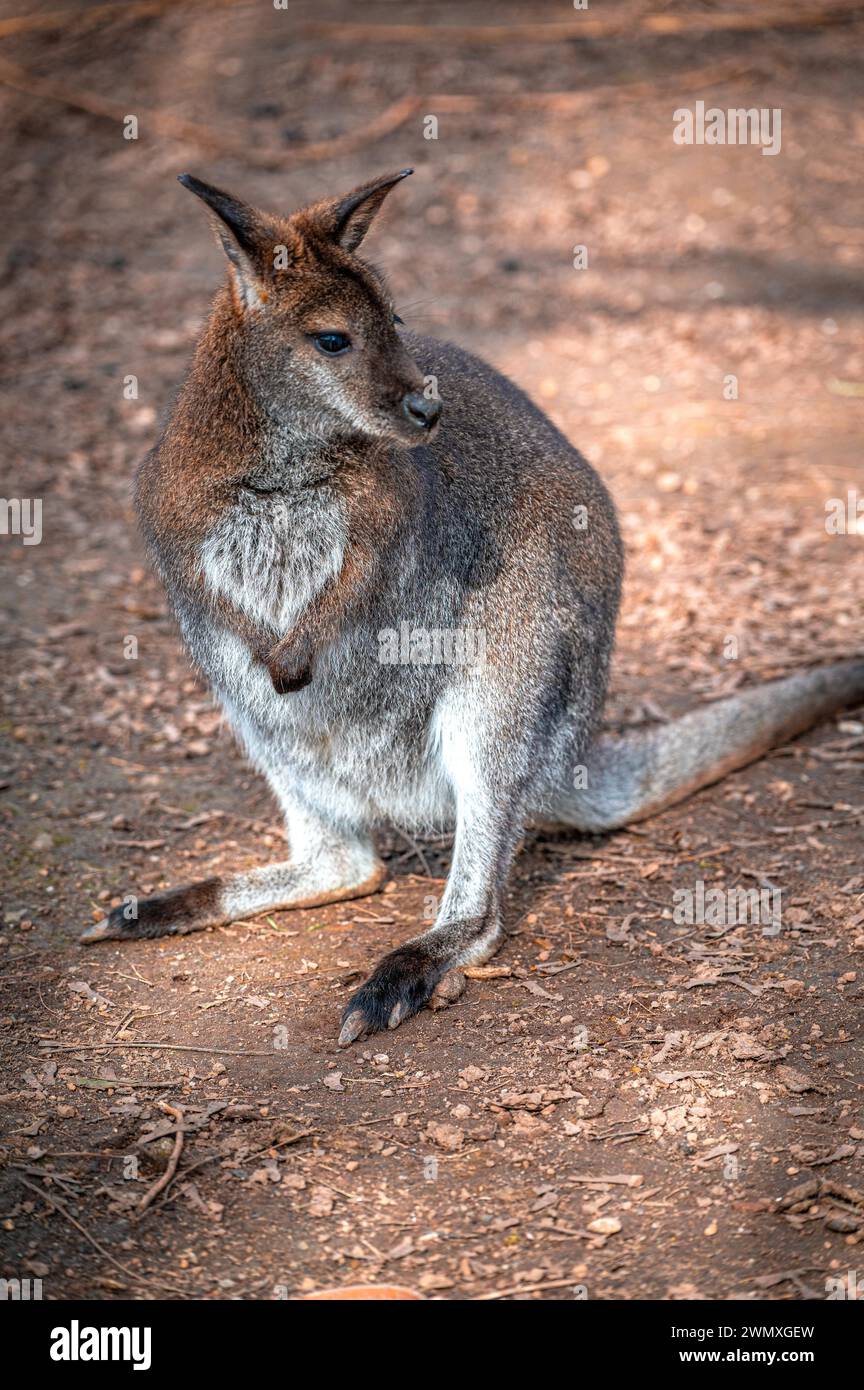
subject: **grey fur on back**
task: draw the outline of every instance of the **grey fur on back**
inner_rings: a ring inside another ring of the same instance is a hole
[[[294,770],[307,796],[343,825],[379,824],[390,819],[411,830],[453,826],[454,804],[437,749],[442,709],[459,698],[514,704],[514,717],[532,726],[531,739],[499,746],[495,754],[535,801],[543,800],[549,780],[547,769],[580,763],[602,711],[620,591],[622,552],[612,502],[595,472],[518,388],[486,364],[455,346],[404,334],[403,338],[424,375],[437,377],[447,404],[444,425],[433,443],[397,453],[391,464],[409,475],[411,505],[388,554],[383,583],[349,633],[324,655],[312,684],[288,698],[277,695],[238,638],[227,637],[218,623],[180,610],[181,627],[191,652],[208,677],[251,758],[265,772],[276,762]],[[296,469],[288,448],[281,475],[273,470],[280,443],[272,439],[265,476],[248,480],[275,490],[265,496],[243,489],[236,509],[219,529],[219,540],[207,546],[209,565],[234,600],[251,609],[280,595],[282,575],[302,573],[305,585],[324,573],[339,536],[339,506],[322,481],[310,501],[305,473]],[[412,630],[480,634],[485,665],[381,661],[382,633],[399,632],[403,622]]]

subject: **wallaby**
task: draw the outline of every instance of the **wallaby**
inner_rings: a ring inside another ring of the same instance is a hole
[[[374,893],[386,873],[372,841],[376,825],[455,829],[452,865],[435,924],[385,957],[344,1009],[340,1044],[399,1023],[426,1005],[445,971],[489,958],[502,939],[502,901],[513,855],[528,822],[551,822],[589,832],[609,831],[650,816],[864,696],[864,659],[809,671],[696,710],[675,722],[619,737],[598,736],[621,586],[622,548],[612,500],[593,469],[528,398],[497,371],[453,345],[402,332],[385,281],[356,251],[389,190],[411,171],[406,169],[284,218],[267,215],[188,175],[180,181],[208,205],[230,265],[162,441],[138,469],[135,498],[143,533],[192,657],[209,681],[252,763],[265,774],[285,814],[290,860],[142,899],[133,918],[120,906],[81,940],[129,939],[187,932],[269,910],[304,908]],[[444,641],[442,636],[482,634],[482,643]]]

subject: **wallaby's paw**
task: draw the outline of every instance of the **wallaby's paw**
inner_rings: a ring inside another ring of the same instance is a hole
[[[314,642],[305,632],[295,629],[284,637],[270,652],[265,660],[274,690],[279,694],[288,694],[303,688],[312,681],[316,650]]]
[[[343,1012],[339,1046],[347,1046],[367,1034],[394,1028],[424,1007],[429,1001],[444,971],[441,963],[433,961],[423,946],[409,943],[384,957],[366,983],[352,996]]]
[[[311,666],[286,661],[267,665],[273,687],[277,694],[283,695],[297,691],[305,687],[311,682],[313,675]]]
[[[87,928],[80,936],[79,941],[87,945],[104,940],[128,940],[147,939],[199,930],[223,920],[219,909],[222,896],[222,881],[215,878],[201,883],[140,899],[128,896],[122,904],[112,909],[107,917]]]

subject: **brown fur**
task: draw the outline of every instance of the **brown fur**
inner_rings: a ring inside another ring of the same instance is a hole
[[[203,604],[267,666],[276,691],[287,694],[310,681],[317,653],[333,641],[375,583],[379,563],[396,531],[406,499],[386,448],[378,456],[362,450],[351,467],[349,446],[338,473],[327,481],[345,504],[348,538],[341,571],[309,605],[293,629],[279,638],[254,624],[236,606],[206,590],[200,565],[200,547],[241,484],[249,484],[260,467],[259,441],[267,419],[240,381],[249,374],[249,360],[262,381],[276,379],[288,343],[294,355],[315,352],[302,336],[348,325],[363,332],[372,343],[371,374],[387,408],[395,407],[409,392],[421,393],[424,381],[393,328],[393,314],[380,277],[351,253],[400,174],[361,187],[345,198],[321,202],[287,219],[262,213],[188,177],[183,180],[217,212],[217,234],[231,262],[230,282],[220,293],[159,452],[150,456],[139,473],[137,499],[145,531],[172,559],[174,582],[193,604]],[[342,376],[362,399],[367,390],[369,369],[357,355]],[[326,312],[321,311],[321,279],[327,280]],[[416,432],[407,427],[406,442],[416,443]],[[347,273],[340,278],[328,273],[335,267]],[[291,272],[302,266],[302,278]]]

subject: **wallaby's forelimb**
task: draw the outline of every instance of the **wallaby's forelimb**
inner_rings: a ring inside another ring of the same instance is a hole
[[[295,624],[267,653],[266,662],[274,688],[279,693],[289,693],[306,685],[311,681],[317,656],[337,639],[340,632],[350,621],[378,568],[375,554],[364,543],[349,544],[340,573],[309,602]]]

